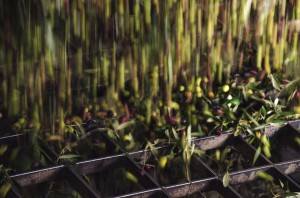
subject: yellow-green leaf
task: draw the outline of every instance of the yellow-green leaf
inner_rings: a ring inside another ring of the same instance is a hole
[[[278,79],[271,74],[270,73],[269,77],[271,80],[272,84],[275,89],[280,90],[280,83]]]
[[[116,127],[116,131],[119,130],[125,129],[125,128],[129,127],[129,126],[134,124],[135,122],[136,121],[132,120],[130,121],[129,121],[119,125]]]
[[[59,156],[58,160],[59,159],[72,159],[80,157],[80,155],[72,154],[67,154]]]
[[[0,156],[4,154],[7,149],[7,145],[1,145],[0,148]]]
[[[257,171],[256,174],[263,179],[269,181],[273,182],[274,180],[273,176],[272,176],[269,174],[263,171]]]
[[[261,147],[259,146],[256,150],[253,160],[252,167],[254,165],[258,158],[261,152]]]

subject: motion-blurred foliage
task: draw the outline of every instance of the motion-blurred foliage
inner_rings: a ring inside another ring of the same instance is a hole
[[[282,72],[296,76],[299,68],[299,60],[300,0],[294,0],[128,0],[0,0],[0,108],[1,130],[7,130],[3,123],[15,123],[13,128],[18,129],[25,124],[34,127],[50,128],[54,131],[62,131],[65,116],[69,114],[80,114],[83,105],[92,106],[94,111],[111,109],[122,115],[125,109],[120,101],[128,93],[138,100],[145,100],[145,112],[150,112],[162,104],[172,107],[172,88],[183,84],[187,90],[192,89],[198,77],[202,78],[201,85],[202,90],[213,90],[216,84],[228,83],[231,73],[240,72],[249,67],[268,72]]]

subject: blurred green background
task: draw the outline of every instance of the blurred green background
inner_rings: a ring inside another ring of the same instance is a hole
[[[150,116],[160,106],[172,106],[172,90],[182,84],[186,90],[194,89],[195,82],[201,78],[201,88],[204,92],[213,91],[216,86],[229,82],[231,73],[242,73],[247,67],[268,73],[280,72],[297,77],[300,65],[299,61],[300,1],[295,0],[119,0],[0,0],[0,129],[5,133],[11,128],[18,130],[25,128],[50,128],[53,133],[62,131],[66,115],[78,115],[85,104],[94,112],[111,110],[120,115],[127,113],[121,99],[129,95],[137,101],[144,101],[145,122],[149,122]]]

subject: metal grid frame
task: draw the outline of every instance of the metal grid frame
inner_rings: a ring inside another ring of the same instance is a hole
[[[126,152],[116,141],[112,139],[104,132],[99,130],[103,136],[112,147],[119,148],[122,154],[119,154],[82,161],[77,162],[71,165],[57,165],[49,167],[17,174],[13,174],[5,180],[12,185],[6,197],[22,197],[21,187],[39,185],[47,182],[61,179],[65,179],[75,191],[76,191],[83,197],[95,198],[100,197],[99,192],[85,180],[81,175],[99,173],[109,170],[124,167],[132,172],[138,180],[144,190],[131,192],[131,193],[120,195],[113,195],[113,197],[182,197],[197,193],[197,197],[205,197],[204,193],[208,191],[215,191],[224,197],[244,197],[236,191],[235,186],[254,181],[259,178],[256,174],[257,171],[265,171],[275,178],[275,183],[284,182],[288,184],[290,190],[296,192],[300,192],[300,153],[293,156],[288,156],[287,160],[279,161],[272,161],[268,159],[262,154],[259,155],[256,166],[240,170],[230,171],[230,183],[228,187],[223,187],[222,178],[223,175],[217,173],[203,160],[199,159],[199,171],[205,171],[209,174],[201,178],[177,184],[162,185],[149,173],[143,170],[143,167],[136,161],[143,158],[150,159],[153,154],[150,150],[144,150],[133,152]],[[219,136],[212,136],[200,138],[193,140],[196,148],[206,150],[220,148],[230,144],[234,144],[242,154],[253,157],[255,153],[256,149],[240,136],[236,137],[231,133],[227,133]],[[300,120],[295,121],[287,122],[283,128],[279,128],[272,126],[268,126],[263,132],[270,138],[284,139],[283,137],[293,136],[300,137]],[[21,146],[28,144],[29,133],[24,133],[0,138],[0,145],[4,144]],[[53,160],[57,159],[57,154],[46,145],[44,145],[44,149]],[[158,152],[166,152],[171,146],[168,145],[157,148]]]

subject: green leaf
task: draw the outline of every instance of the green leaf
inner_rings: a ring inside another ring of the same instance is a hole
[[[196,149],[192,152],[200,156],[205,154],[205,151],[198,149]]]
[[[285,116],[291,116],[296,114],[292,111],[284,111],[280,113],[280,115]]]
[[[149,146],[151,151],[152,152],[156,159],[157,152],[158,152],[155,147],[151,142],[147,140],[147,144],[145,149],[147,149]]]
[[[261,108],[262,115],[265,117],[267,112],[266,113],[266,109],[263,105]]]
[[[230,100],[227,102],[227,104],[231,104],[235,106],[241,105],[240,104],[240,100],[238,98],[234,98]]]
[[[286,192],[282,194],[284,197],[289,198],[299,198],[300,196],[300,192]]]
[[[270,80],[271,78],[272,85],[275,89],[280,90],[280,83],[278,79],[276,77],[271,74],[269,76]]]
[[[274,101],[274,106],[277,106],[279,101],[278,97],[277,99],[276,97]]]
[[[191,145],[191,125],[189,125],[187,129],[187,142],[190,147]]]
[[[115,130],[117,131],[120,130],[124,129],[134,124],[135,122],[136,121],[132,120],[121,124],[117,126]]]
[[[255,154],[253,158],[253,159],[252,165],[253,167],[256,162],[261,152],[261,147],[259,146],[256,150]]]
[[[193,155],[195,148],[195,144],[192,144],[191,149],[191,155]]]
[[[7,149],[7,145],[1,145],[0,148],[0,156],[4,154],[5,153]]]
[[[278,115],[276,114],[274,114],[272,115],[266,119],[266,124],[268,124],[272,122],[272,121],[278,117]]]
[[[260,125],[251,115],[249,115],[245,109],[242,109],[243,112],[246,116],[247,117],[257,126],[261,126]]]
[[[179,137],[175,129],[173,127],[172,129],[173,135],[176,140],[179,140]]]
[[[253,94],[249,96],[251,99],[255,100],[264,104],[265,106],[270,107],[271,107],[273,103],[271,101],[259,98],[259,97]]]
[[[72,154],[65,154],[60,156],[59,155],[58,160],[63,159],[72,159],[80,157],[80,155]]]
[[[261,125],[256,127],[251,130],[254,131],[265,129],[266,125],[265,124],[261,124]]]
[[[229,173],[227,170],[223,177],[223,186],[226,187],[229,185],[230,177]]]
[[[280,119],[276,119],[272,120],[273,121],[269,124],[275,127],[279,128],[285,125],[285,121]]]
[[[171,140],[170,134],[168,129],[164,131],[165,134],[168,139],[169,143]]]
[[[282,96],[286,95],[290,95],[294,90],[295,92],[295,90],[299,84],[300,83],[300,79],[298,76],[298,78],[294,80],[289,83],[281,90],[279,95]]]
[[[224,110],[225,115],[226,115],[232,120],[236,120],[236,118],[233,112],[235,112],[233,109],[232,111],[228,108],[223,108]],[[239,106],[234,106],[237,107]]]
[[[77,130],[75,131],[81,135],[85,134],[85,130],[82,125],[82,124],[79,123],[81,122],[74,121],[74,122],[76,126],[76,128],[77,126],[79,130]]]
[[[227,156],[227,155],[231,150],[231,149],[228,145],[222,152],[221,154],[220,161],[223,162],[226,160]]]
[[[252,129],[248,128],[246,128],[246,130],[250,135],[255,136],[255,135]]]
[[[279,179],[280,184],[281,188],[284,188],[284,183]]]
[[[116,140],[116,137],[120,139],[120,136],[116,133],[117,132],[111,129],[108,129],[107,132],[108,136],[113,139]]]
[[[168,140],[164,139],[155,139],[154,141],[154,145],[161,143],[164,143]],[[147,148],[146,147],[146,149],[147,149]]]
[[[274,180],[273,176],[272,176],[269,174],[263,171],[260,171],[260,170],[256,172],[257,176],[258,176],[265,180],[273,182]]]
[[[295,97],[296,92],[297,94],[297,89],[295,89],[290,95],[288,98],[288,103],[292,101]]]
[[[273,119],[271,123],[284,123],[285,121],[286,120],[278,119],[274,119],[274,121]]]

